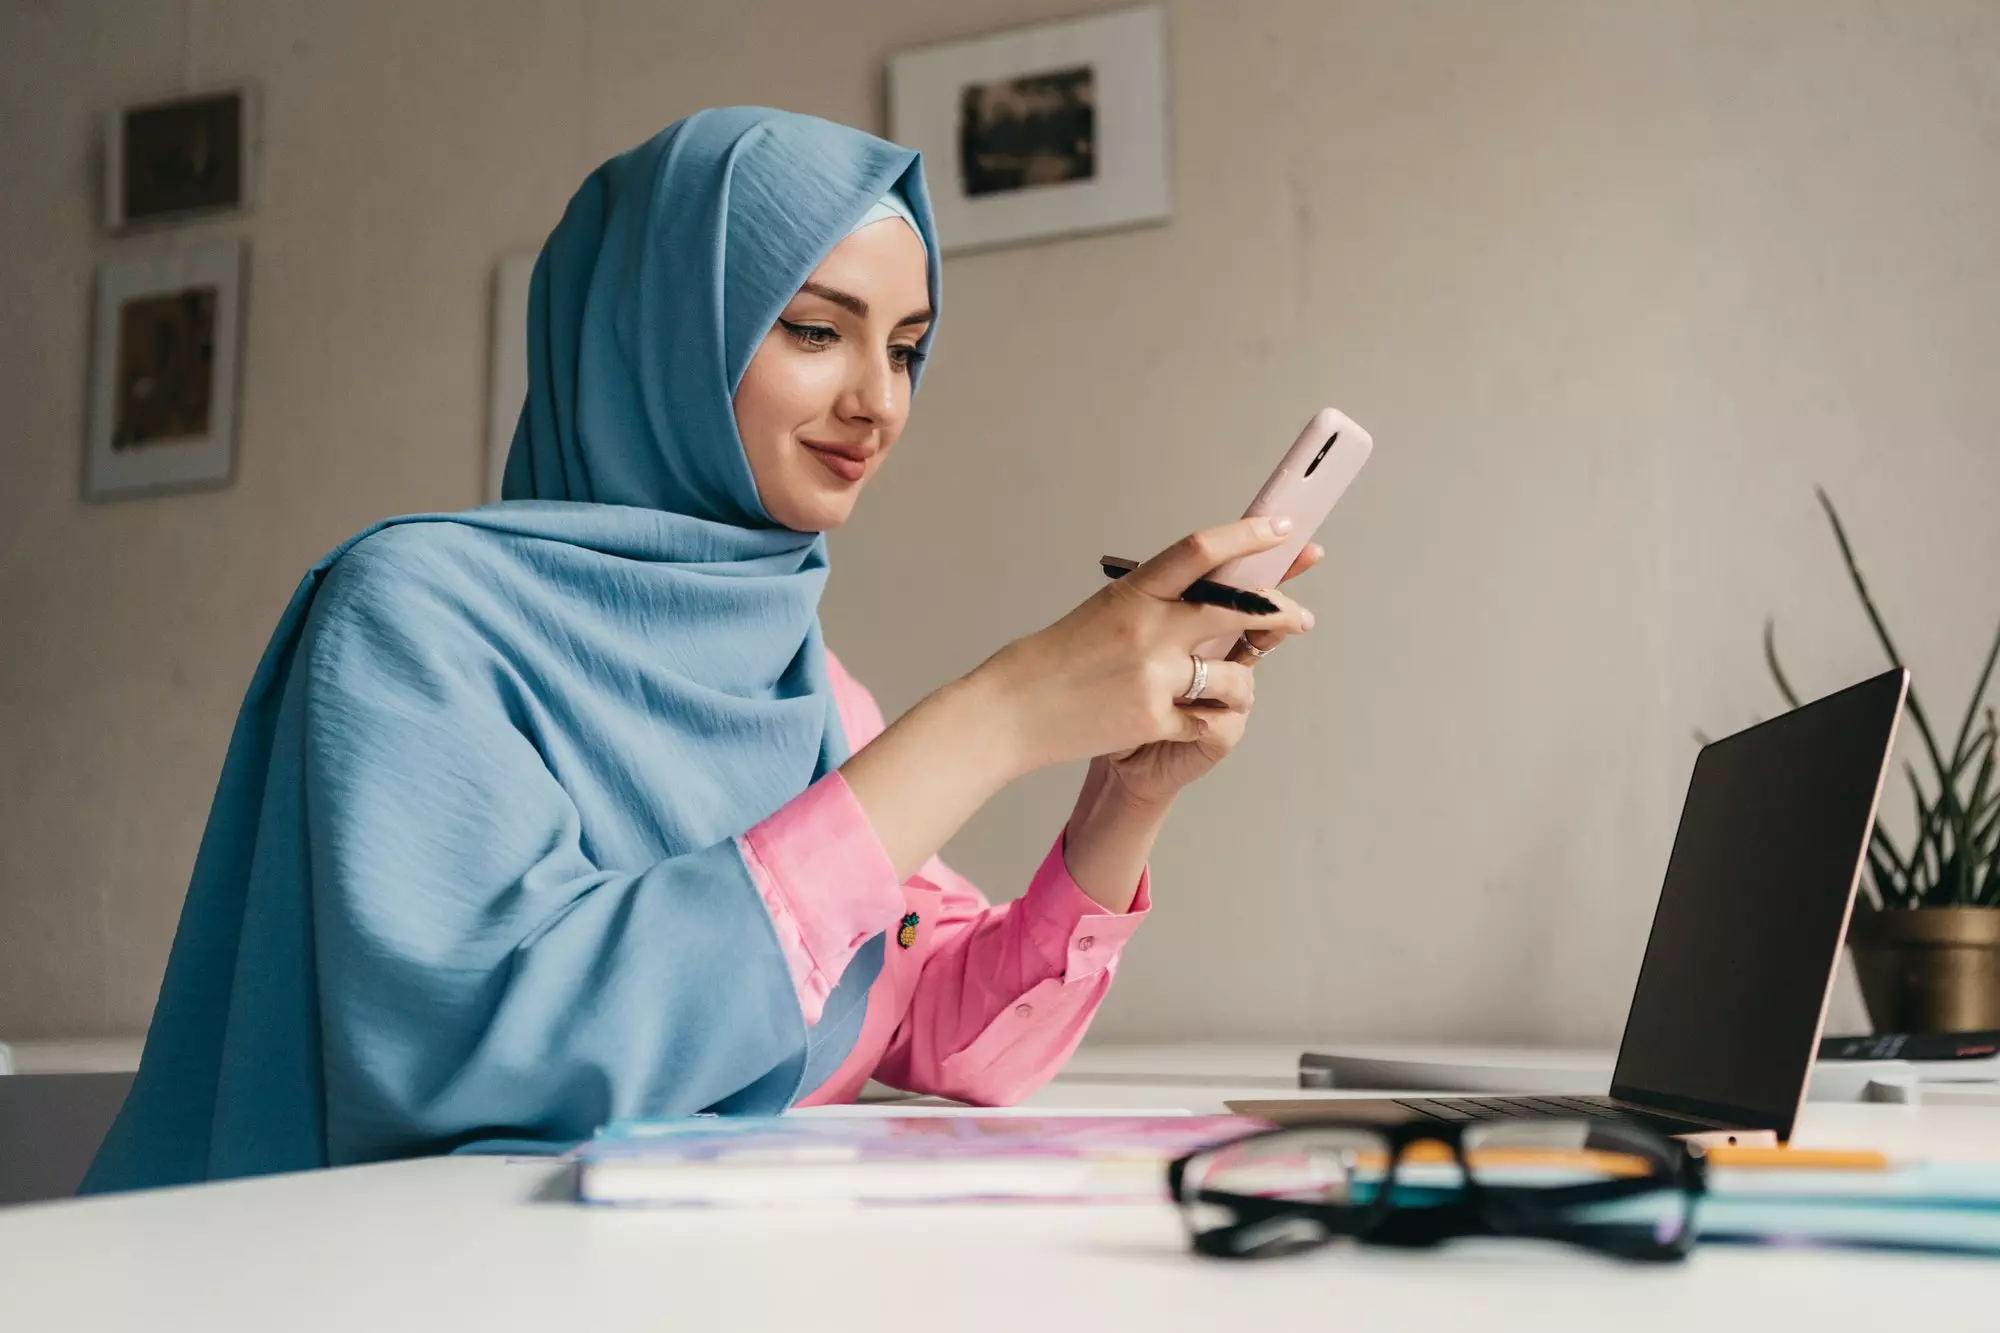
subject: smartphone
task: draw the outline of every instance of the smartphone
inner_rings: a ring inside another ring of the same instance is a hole
[[[1206,576],[1209,581],[1250,590],[1275,588],[1372,454],[1372,436],[1338,409],[1324,408],[1313,416],[1244,512],[1244,517],[1278,516],[1291,519],[1294,527],[1281,544],[1267,551],[1229,561]],[[1223,658],[1234,645],[1234,638],[1222,638],[1202,644],[1195,651],[1203,657]]]

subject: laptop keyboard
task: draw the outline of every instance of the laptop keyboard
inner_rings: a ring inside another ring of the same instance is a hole
[[[1625,1107],[1601,1097],[1551,1096],[1525,1097],[1469,1097],[1397,1099],[1397,1104],[1428,1118],[1450,1122],[1530,1118],[1601,1119],[1640,1123],[1669,1134],[1697,1132],[1714,1127],[1700,1123]]]

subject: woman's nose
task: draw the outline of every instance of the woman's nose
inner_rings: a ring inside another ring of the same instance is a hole
[[[894,372],[885,356],[866,358],[864,364],[858,368],[854,381],[849,388],[849,417],[879,425],[889,421],[896,408],[896,388]]]

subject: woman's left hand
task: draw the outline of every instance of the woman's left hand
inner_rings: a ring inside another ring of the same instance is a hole
[[[1166,805],[1181,788],[1205,774],[1235,747],[1243,736],[1254,695],[1237,707],[1198,703],[1180,706],[1203,709],[1206,725],[1198,738],[1188,741],[1160,741],[1105,758],[1108,774],[1128,799],[1141,804]],[[1253,631],[1252,640],[1259,653],[1246,652],[1241,640],[1227,660],[1251,666],[1289,636],[1285,631]],[[1308,543],[1280,582],[1289,581],[1313,567],[1325,555],[1318,543]]]

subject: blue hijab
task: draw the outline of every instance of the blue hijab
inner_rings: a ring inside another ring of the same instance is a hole
[[[256,669],[230,744],[135,1085],[84,1184],[87,1192],[235,1177],[433,1152],[496,1139],[570,1142],[616,1116],[777,1111],[815,1084],[850,1049],[882,947],[871,945],[808,1033],[769,918],[733,839],[846,758],[816,616],[827,567],[823,535],[780,528],[761,504],[733,420],[734,389],[775,318],[821,259],[886,192],[899,191],[931,256],[938,253],[917,155],[853,129],[763,108],[701,111],[600,168],[580,188],[543,250],[530,288],[530,386],[497,506],[389,520],[355,536],[305,575]]]

